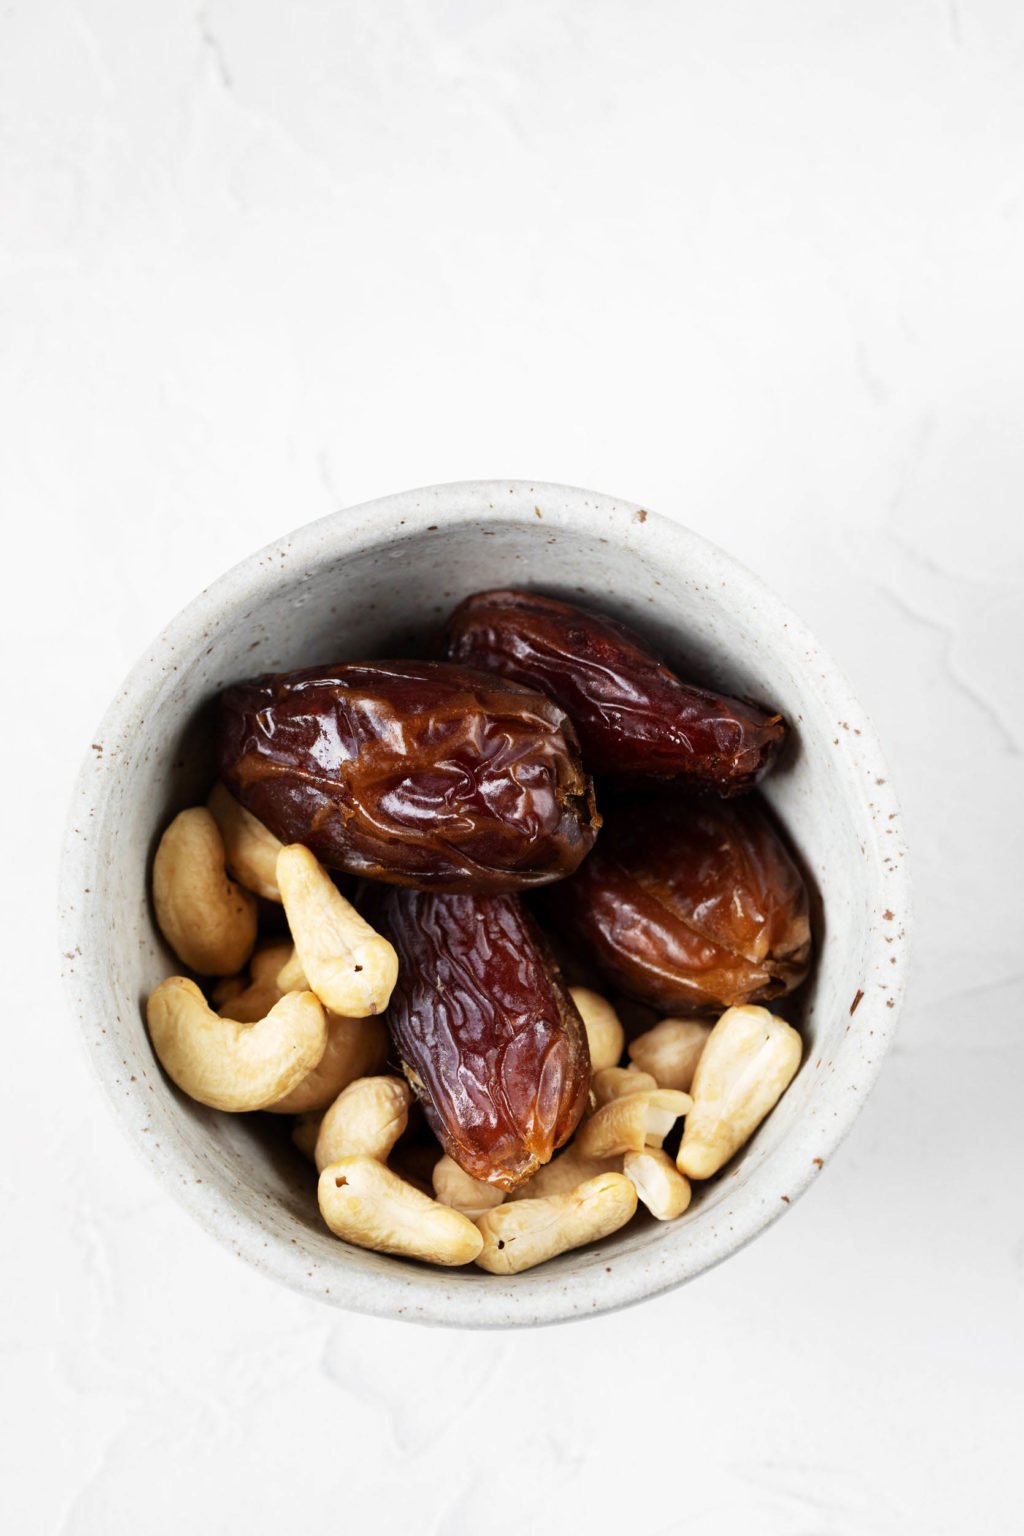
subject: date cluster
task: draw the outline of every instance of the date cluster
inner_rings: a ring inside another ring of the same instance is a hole
[[[433,659],[346,662],[264,677],[231,687],[221,696],[217,744],[221,777],[232,797],[284,845],[302,844],[333,874],[362,918],[394,946],[399,971],[384,1018],[393,1051],[445,1151],[470,1177],[512,1192],[572,1136],[587,1107],[591,1068],[585,1027],[548,942],[550,933],[598,972],[611,992],[664,1014],[714,1018],[734,1006],[763,1003],[792,991],[807,975],[812,945],[807,889],[782,833],[754,789],[786,741],[787,725],[773,709],[711,692],[679,677],[641,638],[610,618],[531,591],[491,591],[470,596],[453,613]]]

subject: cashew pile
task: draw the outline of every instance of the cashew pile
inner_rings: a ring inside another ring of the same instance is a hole
[[[147,1003],[147,1020],[154,1049],[168,1076],[188,1095],[211,1107],[234,1112],[262,1109],[281,1114],[305,1115],[328,1109],[348,1085],[382,1069],[388,1052],[388,1036],[381,1019],[398,973],[393,946],[368,926],[305,847],[284,847],[218,784],[206,805],[180,812],[163,834],[153,864],[153,897],[157,923],[170,948],[191,972],[213,981],[208,1000],[192,978],[173,975],[156,988]],[[273,932],[258,944],[259,898],[282,908],[290,933]]]
[[[359,1247],[447,1266],[474,1264],[493,1274],[514,1275],[572,1249],[598,1242],[623,1227],[641,1205],[657,1221],[677,1220],[691,1204],[691,1181],[712,1178],[744,1144],[786,1090],[800,1064],[802,1045],[797,1030],[761,1006],[730,1007],[716,1022],[666,1018],[630,1041],[611,1001],[586,987],[571,988],[588,1036],[592,1073],[588,1108],[570,1143],[512,1194],[470,1176],[410,1119],[414,1094],[403,1076],[388,1073],[389,1037],[382,1018],[399,974],[396,950],[361,917],[306,846],[284,846],[219,784],[206,804],[177,814],[161,838],[153,866],[153,902],[159,929],[187,972],[162,981],[147,1001],[147,1022],[154,1050],[168,1076],[185,1094],[213,1109],[235,1113],[261,1110],[295,1116],[292,1140],[317,1169],[319,1210],[331,1233]],[[271,917],[259,936],[261,906]]]

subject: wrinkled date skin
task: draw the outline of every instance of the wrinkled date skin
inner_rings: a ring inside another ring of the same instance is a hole
[[[577,873],[544,903],[554,925],[580,945],[613,984],[632,997],[668,1013],[719,1012],[730,1006],[767,1001],[795,988],[807,974],[811,950],[808,898],[805,882],[767,814],[755,798],[732,802],[661,798],[621,803],[608,818],[597,847]]]
[[[449,891],[506,891],[547,883],[573,871],[590,848],[600,823],[573,727],[557,703],[505,679],[440,662],[400,661],[338,665],[266,677],[228,689],[220,699],[219,754],[222,776],[235,797],[284,842],[304,842],[327,867],[390,882]]]
[[[488,669],[549,695],[563,707],[576,726],[588,770],[626,778],[678,779],[729,796],[750,789],[770,766],[786,733],[783,718],[752,705],[698,688],[676,677],[641,640],[618,622],[534,593],[492,590],[469,597],[454,612],[448,632],[448,656],[461,664]]]
[[[394,945],[399,957],[399,977],[385,1017],[408,1078],[422,1100],[429,1123],[451,1157],[470,1175],[511,1191],[569,1138],[583,1114],[590,1082],[589,1050],[582,1020],[534,922],[515,895],[444,895],[394,887],[364,885],[356,899],[361,911]]]

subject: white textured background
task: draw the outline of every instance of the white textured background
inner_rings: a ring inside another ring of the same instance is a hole
[[[719,0],[701,5],[655,0],[206,0],[9,0],[0,7],[0,501],[3,511],[4,1062],[0,1072],[2,1231],[0,1514],[11,1536],[256,1536],[290,1528],[447,1536],[643,1531],[646,1536],[876,1536],[1010,1531],[1019,1513],[1024,1245],[1022,817],[1024,534],[1024,10],[1017,0]],[[896,1050],[851,1140],[811,1194],[755,1246],[688,1289],[618,1317],[531,1335],[464,1335],[347,1317],[274,1288],[200,1234],[133,1161],[76,1051],[58,987],[51,920],[57,847],[71,773],[114,686],[154,631],[222,568],[281,531],[341,505],[414,484],[497,474],[588,484],[680,517],[757,568],[805,616],[848,671],[882,733],[905,804],[916,878],[916,980]]]

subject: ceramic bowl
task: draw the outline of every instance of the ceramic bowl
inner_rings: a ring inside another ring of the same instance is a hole
[[[63,859],[61,904],[68,987],[92,1062],[123,1130],[157,1175],[210,1233],[265,1274],[334,1306],[392,1317],[471,1327],[536,1325],[601,1313],[666,1291],[723,1260],[781,1216],[820,1174],[865,1102],[895,1028],[905,971],[908,900],[904,850],[893,790],[873,731],[840,673],[801,622],[753,575],[703,538],[644,509],[587,491],[540,484],[481,482],[406,492],[314,522],[253,555],[200,594],[160,635],[122,685],[108,711],[76,786]],[[208,726],[210,703],[226,684],[254,674],[328,660],[400,655],[466,594],[494,585],[530,586],[619,615],[713,688],[772,701],[793,722],[793,740],[763,790],[787,827],[814,886],[817,963],[796,1012],[807,1045],[799,1076],[748,1145],[716,1179],[698,1187],[689,1212],[671,1225],[640,1218],[614,1237],[514,1278],[435,1269],[349,1247],[328,1233],[318,1216],[314,1176],[274,1117],[220,1115],[186,1099],[163,1078],[142,1023],[144,999],[175,966],[154,925],[146,887],[157,838],[173,813],[204,798],[213,776]]]

